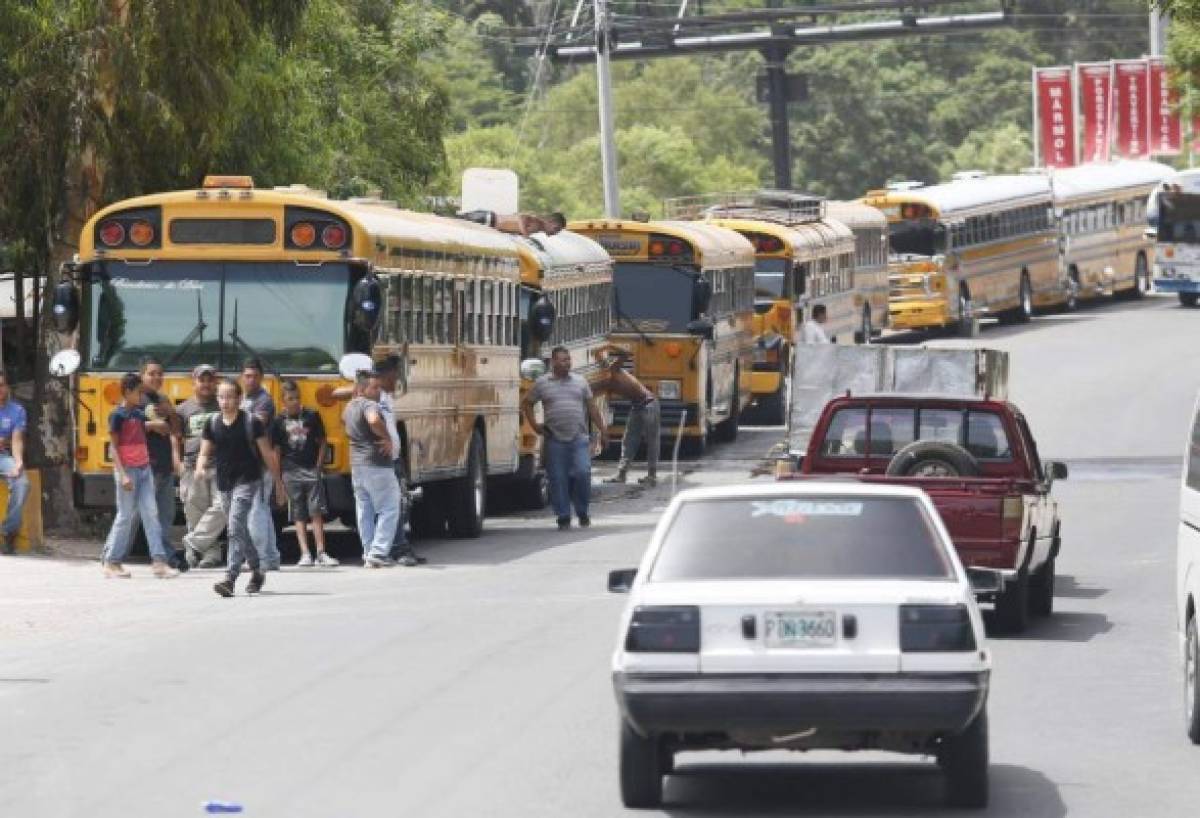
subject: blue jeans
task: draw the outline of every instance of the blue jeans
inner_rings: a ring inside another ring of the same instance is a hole
[[[365,558],[372,557],[387,559],[390,555],[400,515],[401,500],[399,482],[392,467],[354,466],[351,473],[355,501],[358,530]]]
[[[125,468],[125,473],[132,482],[132,489],[128,492],[121,487],[119,475],[114,471],[114,479],[116,483],[116,516],[106,540],[102,560],[107,563],[122,563],[127,556],[132,539],[134,518],[139,518],[146,531],[146,538],[152,559],[165,561],[169,558],[163,546],[163,538],[159,522],[153,475],[150,466]]]
[[[256,480],[250,483],[236,483],[231,490],[219,492],[219,501],[228,521],[227,525],[228,543],[227,576],[231,581],[235,581],[240,571],[243,560],[248,563],[253,572],[258,572],[262,562],[258,548],[251,534],[250,519],[255,498],[262,495],[262,480]]]
[[[279,567],[281,560],[277,542],[277,537],[271,510],[270,498],[274,488],[274,478],[269,476],[269,472],[265,472],[263,479],[259,481],[260,489],[254,498],[249,520],[250,533],[255,547],[268,567]]]
[[[158,519],[162,536],[163,548],[168,555],[174,555],[175,548],[170,539],[170,530],[174,523],[176,510],[175,501],[176,494],[173,474],[169,472],[165,474],[154,474],[153,478],[156,503],[158,510]],[[136,537],[141,521],[135,519],[131,528],[130,547]]]
[[[0,473],[8,484],[9,495],[2,530],[3,535],[7,538],[14,536],[19,530],[22,524],[23,506],[30,490],[30,483],[24,471],[16,478],[10,476],[15,466],[15,461],[11,455],[0,455]]]
[[[572,504],[578,518],[587,517],[590,497],[591,471],[590,442],[586,436],[580,436],[573,441],[563,443],[551,437],[546,441],[546,468],[552,506],[558,519],[570,519]]]

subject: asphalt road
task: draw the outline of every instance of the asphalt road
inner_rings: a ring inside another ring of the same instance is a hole
[[[559,534],[547,516],[492,519],[483,540],[427,543],[428,567],[390,571],[291,569],[272,575],[262,597],[220,600],[210,590],[214,572],[194,572],[170,583],[152,580],[140,565],[133,581],[103,581],[95,563],[0,557],[0,816],[152,817],[200,815],[204,799],[236,800],[251,818],[406,816],[609,816],[622,814],[616,782],[616,715],[606,670],[622,599],[602,592],[608,569],[635,565],[669,488],[601,491],[593,529]],[[1200,315],[1162,297],[1042,318],[1027,326],[986,328],[978,342],[1012,352],[1012,397],[1029,416],[1044,456],[1069,460],[1073,478],[1056,486],[1065,519],[1056,614],[1021,638],[995,639],[992,703],[992,816],[1191,816],[1200,802],[1199,750],[1188,744],[1182,727],[1180,674],[1172,615],[1177,478],[1188,414],[1200,379],[1195,353]],[[693,754],[683,756],[666,789],[666,815],[923,815],[941,811],[941,780],[932,764],[877,754],[780,755]],[[685,485],[742,481],[781,432],[758,428],[687,468]]]

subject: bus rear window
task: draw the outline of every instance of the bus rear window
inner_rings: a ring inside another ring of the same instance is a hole
[[[173,244],[258,245],[270,245],[276,242],[276,223],[270,219],[211,219],[178,218],[171,220],[169,227],[170,238]]]

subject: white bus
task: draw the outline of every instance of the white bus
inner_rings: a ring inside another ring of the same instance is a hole
[[[1137,297],[1151,289],[1150,261],[1153,256],[1153,240],[1147,236],[1146,199],[1159,183],[1175,172],[1168,166],[1157,162],[1124,160],[1114,162],[1092,163],[1054,171],[1051,178],[1055,210],[1059,222],[1061,274],[1067,297],[1066,306],[1072,310],[1080,301],[1111,295],[1126,294]]]
[[[1182,306],[1193,307],[1200,301],[1200,169],[1180,172],[1164,180],[1150,196],[1147,207],[1149,234],[1156,239],[1154,287],[1159,291],[1176,293]]]

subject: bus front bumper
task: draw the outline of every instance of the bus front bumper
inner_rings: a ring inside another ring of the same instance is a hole
[[[115,482],[111,473],[76,474],[73,481],[73,489],[75,508],[82,510],[107,511],[115,510]],[[323,476],[330,513],[335,516],[345,512],[353,512],[355,508],[353,492],[349,475],[327,474]]]
[[[1181,278],[1155,278],[1153,282],[1155,289],[1160,292],[1171,293],[1200,293],[1200,281]]]
[[[941,299],[930,299],[895,302],[889,303],[889,316],[890,328],[895,330],[928,328],[945,326],[953,321],[947,303]]]

